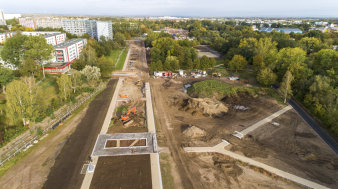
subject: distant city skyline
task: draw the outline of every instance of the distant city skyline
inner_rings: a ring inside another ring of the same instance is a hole
[[[171,16],[194,17],[338,17],[338,1],[334,0],[258,0],[254,1],[250,0],[239,0],[235,1],[225,0],[144,0],[141,1],[137,0],[60,0],[56,1],[46,0],[35,0],[33,1],[19,0],[1,2],[1,9],[6,13],[16,13],[27,14],[31,13],[65,15],[104,16]]]

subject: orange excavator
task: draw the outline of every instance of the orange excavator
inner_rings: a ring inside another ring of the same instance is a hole
[[[129,118],[129,114],[132,112],[134,115],[136,112],[136,106],[134,107],[130,109],[129,109],[127,113],[123,113],[121,116],[121,120],[124,121],[128,120]]]
[[[128,96],[124,94],[120,94],[120,97],[123,98],[127,98]]]

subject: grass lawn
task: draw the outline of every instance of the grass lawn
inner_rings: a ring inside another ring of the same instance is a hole
[[[124,64],[128,51],[127,49],[116,49],[111,52],[111,54],[107,57],[114,61],[115,66],[115,70],[122,70]]]
[[[49,104],[53,98],[57,98],[57,89],[56,78],[54,77],[48,77],[40,83],[38,84],[41,86],[43,90],[48,103]]]

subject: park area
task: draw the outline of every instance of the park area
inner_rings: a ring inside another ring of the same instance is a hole
[[[207,79],[189,79],[181,78],[176,80],[151,79],[152,92],[157,129],[157,134],[159,146],[164,149],[161,155],[161,163],[164,188],[172,186],[178,188],[304,188],[304,186],[273,174],[263,169],[249,165],[225,155],[213,152],[203,153],[195,153],[185,152],[185,147],[212,147],[219,144],[224,140],[230,143],[224,149],[287,172],[323,185],[334,188],[337,184],[337,173],[338,159],[336,155],[298,114],[295,110],[291,109],[249,133],[241,139],[234,136],[235,131],[242,131],[286,107],[272,90],[268,88],[248,87],[242,84],[233,82],[225,78],[211,81]],[[184,94],[184,84],[193,84],[189,89]]]

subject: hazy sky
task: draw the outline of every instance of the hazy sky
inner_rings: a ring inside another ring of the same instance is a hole
[[[34,13],[57,14],[86,15],[98,15],[121,16],[215,16],[219,17],[234,16],[264,16],[299,17],[338,17],[338,0],[3,0],[0,9],[3,9],[5,13]]]

